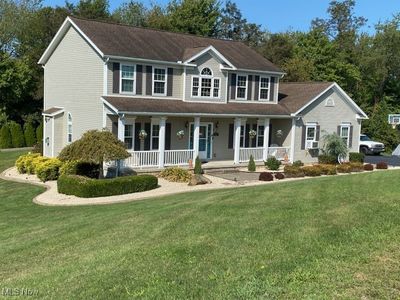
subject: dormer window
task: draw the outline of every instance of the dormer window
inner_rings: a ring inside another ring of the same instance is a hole
[[[211,69],[206,67],[201,70],[200,76],[192,76],[192,97],[203,98],[220,98],[220,78],[213,77],[213,73]]]

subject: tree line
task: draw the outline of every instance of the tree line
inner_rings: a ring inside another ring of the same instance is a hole
[[[335,81],[354,99],[369,116],[370,120],[363,122],[363,131],[375,139],[382,141],[391,148],[400,143],[400,134],[387,123],[387,114],[392,113],[400,113],[400,14],[395,15],[390,19],[374,25],[373,33],[366,33],[362,31],[367,21],[363,16],[356,16],[354,12],[355,0],[331,1],[327,8],[328,19],[313,19],[307,32],[289,31],[278,33],[271,33],[259,24],[248,22],[234,2],[228,1],[222,3],[217,0],[172,0],[164,6],[157,4],[146,6],[139,1],[126,1],[111,12],[108,0],[81,0],[75,4],[68,2],[63,6],[52,7],[44,6],[41,0],[0,0],[0,125],[11,120],[21,124],[28,120],[39,123],[43,97],[43,72],[37,62],[64,20],[69,15],[90,19],[109,21],[130,25],[146,27],[242,41],[282,68],[286,73],[283,81]]]

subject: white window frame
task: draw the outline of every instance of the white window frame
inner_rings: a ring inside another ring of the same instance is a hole
[[[247,100],[248,82],[248,75],[244,74],[237,74],[236,79],[236,95],[235,99],[240,100]],[[238,87],[239,77],[245,77],[246,79],[246,86],[244,87],[242,86]],[[244,97],[238,97],[238,89],[241,88],[245,88]]]
[[[308,123],[306,124],[305,137],[305,144],[307,150],[307,142],[317,142],[316,138],[317,136],[317,123]],[[308,131],[310,128],[314,128],[314,135],[312,139],[309,139],[308,136]]]
[[[124,125],[124,143],[127,150],[134,150],[134,146],[135,138],[134,134],[133,130],[134,132],[134,127],[132,123],[127,123]],[[132,140],[132,147],[130,148],[129,149],[126,145],[126,141],[125,141],[127,138],[131,138]],[[126,126],[131,126],[131,130],[130,135],[126,135]]]
[[[221,95],[221,85],[222,81],[220,77],[216,77],[208,75],[201,75],[201,71],[199,75],[192,75],[191,78],[191,98],[210,99],[220,99]],[[201,96],[202,83],[203,79],[211,79],[210,96]],[[198,79],[199,84],[197,88],[198,94],[197,96],[193,95],[193,88],[194,88],[193,84],[194,78]],[[219,82],[218,93],[218,97],[214,97],[215,81],[216,78]],[[213,73],[212,69],[208,67],[205,67],[201,70],[203,70],[206,68],[210,69],[212,73],[213,75]]]
[[[73,122],[72,115],[70,112],[68,112],[67,117],[67,142],[68,144],[72,143],[73,134],[73,130],[72,126]]]
[[[152,66],[152,95],[155,96],[167,96],[167,89],[168,75],[167,68],[163,67]],[[155,80],[155,69],[161,69],[165,71],[165,80],[163,81],[159,80]],[[154,91],[155,85],[154,83],[157,82],[164,82],[164,93],[155,93]]]
[[[120,76],[119,80],[120,94],[127,94],[132,95],[136,94],[136,74],[137,69],[136,64],[121,63],[120,66]],[[122,72],[123,66],[133,67],[134,68],[134,72],[133,79],[131,78],[122,78]],[[124,80],[129,80],[133,81],[133,90],[132,92],[128,91],[122,91],[122,81]]]
[[[333,98],[330,97],[326,99],[325,104],[326,107],[333,107],[335,106],[335,102]]]
[[[246,142],[246,124],[242,125],[241,126],[240,135],[240,139],[242,142],[241,144],[239,140],[240,148],[245,148]],[[243,130],[243,135],[242,132],[242,128]]]
[[[346,146],[349,147],[350,135],[350,130],[351,124],[349,123],[342,123],[340,126],[340,137],[341,137],[343,141],[345,137],[347,139]],[[347,136],[343,136],[343,129],[346,128],[347,128],[348,132],[347,130]]]
[[[159,146],[160,138],[159,134],[160,128],[159,121],[155,122],[155,121],[151,123],[150,136],[150,150],[153,151],[159,150]],[[153,148],[153,138],[157,138],[158,140],[158,148],[156,149]],[[154,135],[153,128],[155,126],[159,126],[158,135]]]
[[[257,134],[255,138],[257,139],[256,147],[264,147],[263,142],[264,144],[264,132],[265,126],[262,124],[257,124]],[[262,145],[260,145],[259,141],[261,136],[262,138]],[[260,127],[264,128],[260,131]]]
[[[259,93],[258,97],[259,101],[270,101],[271,82],[271,77],[269,76],[260,76],[259,83],[259,89],[258,93]],[[268,79],[268,87],[266,88],[261,86],[261,80],[263,79]],[[261,92],[262,90],[266,90],[268,91],[267,96],[268,94],[268,97],[264,99],[265,98],[261,98]]]

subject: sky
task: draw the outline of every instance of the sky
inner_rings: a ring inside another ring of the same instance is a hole
[[[331,0],[281,0],[277,1],[265,0],[233,0],[242,12],[243,16],[250,22],[262,25],[262,28],[274,33],[289,30],[295,30],[306,31],[309,29],[311,21],[316,17],[323,18],[327,17],[327,9]],[[370,33],[374,31],[374,25],[380,21],[384,21],[390,19],[395,14],[400,13],[400,0],[356,0],[355,15],[362,16],[368,19],[367,25],[362,30]],[[62,6],[66,2],[63,0],[44,0],[44,5],[49,5],[54,6],[58,5]],[[127,0],[110,0],[110,9],[113,10]],[[142,2],[147,5],[154,2],[164,5],[170,1],[167,0],[143,0]],[[69,0],[76,4],[77,0]]]

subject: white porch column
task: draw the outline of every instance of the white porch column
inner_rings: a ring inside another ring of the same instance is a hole
[[[241,125],[242,119],[240,118],[235,118],[234,123],[234,164],[239,164],[240,158],[240,143]]]
[[[200,117],[195,117],[194,119],[194,123],[193,142],[193,164],[199,154],[199,143],[200,125]]]
[[[119,115],[118,120],[118,138],[120,141],[125,142],[125,115]]]
[[[291,142],[290,151],[290,155],[289,159],[292,164],[294,161],[295,143],[295,136],[296,126],[296,122],[295,118],[292,119],[291,136]]]
[[[161,117],[159,121],[159,150],[159,168],[163,168],[164,166],[165,148],[165,141],[166,123],[166,117]]]
[[[264,132],[263,147],[264,145],[263,154],[263,159],[264,161],[267,160],[268,156],[269,140],[270,124],[270,120],[269,118],[265,118],[264,121]]]

